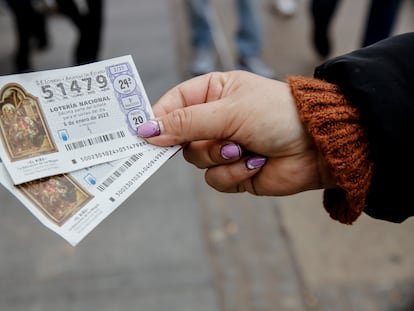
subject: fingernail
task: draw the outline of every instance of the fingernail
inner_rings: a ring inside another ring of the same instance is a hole
[[[156,136],[159,136],[161,132],[160,130],[160,126],[159,121],[155,120],[150,120],[137,127],[137,135],[143,138],[148,138]]]
[[[267,158],[262,156],[256,156],[249,158],[245,163],[246,167],[251,170],[262,167],[267,162]]]
[[[223,159],[227,159],[226,160],[238,158],[241,156],[242,152],[241,148],[238,144],[230,143],[229,144],[223,145],[221,148],[220,153]]]

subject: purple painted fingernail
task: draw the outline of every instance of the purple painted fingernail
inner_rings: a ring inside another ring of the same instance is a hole
[[[223,159],[227,159],[226,160],[238,158],[241,156],[242,152],[241,148],[238,144],[230,143],[221,147],[220,153]]]
[[[267,162],[267,158],[262,156],[256,156],[249,158],[245,163],[247,169],[251,170],[259,168],[263,166]]]
[[[140,137],[144,138],[148,138],[156,136],[159,136],[161,132],[160,127],[159,121],[155,120],[150,120],[137,127],[137,135]]]

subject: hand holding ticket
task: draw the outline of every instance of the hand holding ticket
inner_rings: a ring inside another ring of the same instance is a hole
[[[79,242],[136,190],[173,155],[178,151],[179,147],[162,148],[150,145],[136,136],[136,127],[153,117],[153,113],[137,70],[130,56],[126,56],[81,66],[61,69],[0,77],[0,183],[14,195],[46,226],[60,235],[74,246]]]

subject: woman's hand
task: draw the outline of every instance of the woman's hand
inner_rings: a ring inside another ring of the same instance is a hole
[[[152,144],[163,146],[182,144],[185,159],[199,168],[206,169],[205,179],[208,184],[219,191],[226,192],[248,192],[258,195],[287,195],[311,189],[323,188],[333,182],[315,146],[302,125],[288,85],[282,82],[265,78],[243,71],[234,71],[223,73],[212,73],[191,79],[180,84],[166,93],[153,107],[156,118],[138,127],[138,134]]]

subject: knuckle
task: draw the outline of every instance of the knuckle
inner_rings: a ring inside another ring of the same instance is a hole
[[[184,132],[191,128],[192,118],[192,114],[190,110],[188,109],[180,109],[173,111],[171,114],[171,124],[173,128],[172,130],[182,132]]]

